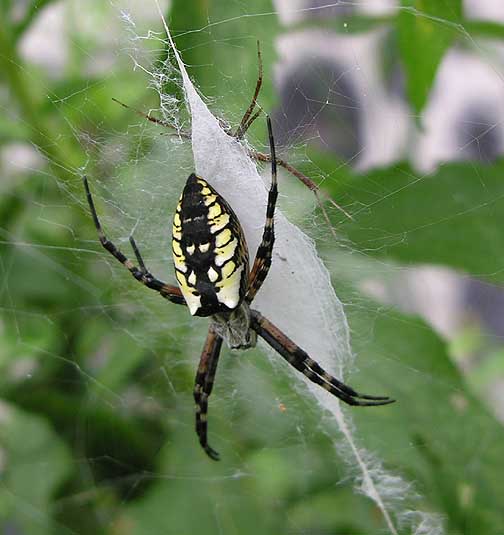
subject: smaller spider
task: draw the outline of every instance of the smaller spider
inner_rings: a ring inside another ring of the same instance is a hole
[[[274,215],[277,198],[277,163],[271,122],[268,116],[267,121],[271,154],[271,180],[262,239],[257,251],[251,270],[249,270],[249,254],[243,230],[237,216],[223,197],[205,180],[193,173],[188,178],[174,215],[172,245],[175,273],[179,287],[167,284],[153,276],[146,267],[134,239],[130,236],[130,242],[138,264],[138,268],[106,237],[100,223],[86,177],[83,180],[91,213],[102,246],[129,270],[135,279],[174,303],[186,305],[193,316],[210,316],[210,326],[197,371],[194,390],[196,406],[196,430],[201,446],[211,459],[218,460],[220,455],[208,444],[207,433],[208,399],[212,390],[223,339],[231,349],[244,349],[256,346],[257,334],[261,337],[292,366],[310,380],[349,405],[362,406],[386,405],[395,401],[387,397],[362,395],[329,374],[302,349],[259,312],[250,306],[266,277],[271,265],[274,240]]]

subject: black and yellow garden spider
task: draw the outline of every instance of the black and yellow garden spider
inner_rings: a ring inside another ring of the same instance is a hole
[[[208,399],[212,391],[220,352],[223,340],[232,349],[244,349],[255,346],[258,334],[292,366],[306,377],[349,405],[364,406],[386,405],[395,401],[387,397],[362,395],[332,376],[258,311],[249,308],[264,281],[271,265],[274,242],[274,215],[277,198],[277,163],[271,122],[268,116],[267,121],[271,154],[271,180],[262,239],[257,251],[252,268],[249,272],[249,252],[240,222],[226,200],[203,178],[192,173],[188,178],[174,215],[172,249],[178,287],[159,280],[148,271],[133,237],[129,239],[138,264],[134,265],[106,236],[100,224],[86,176],[83,180],[91,213],[102,246],[129,270],[135,279],[170,301],[187,306],[192,316],[211,316],[210,325],[195,379],[194,396],[196,404],[196,430],[201,446],[211,459],[218,460],[220,455],[208,445],[207,432]]]

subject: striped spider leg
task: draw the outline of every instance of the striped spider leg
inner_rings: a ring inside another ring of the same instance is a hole
[[[277,173],[277,166],[275,145],[273,135],[271,121],[268,115],[267,120],[268,133],[271,157],[271,184],[269,192],[266,213],[266,219],[261,243],[258,248],[252,269],[249,278],[247,293],[245,299],[250,305],[263,283],[267,275],[271,265],[273,248],[275,236],[274,233],[274,213],[278,196]]]
[[[208,399],[212,391],[216,371],[223,339],[219,336],[210,328],[207,337],[196,375],[193,395],[196,406],[196,431],[201,446],[210,458],[214,460],[219,460],[219,455],[214,449],[209,446],[207,436],[207,423]]]
[[[84,175],[83,180],[87,199],[93,220],[95,226],[98,234],[99,240],[103,247],[115,258],[128,269],[135,279],[149,288],[158,292],[163,297],[177,304],[186,304],[181,291],[177,286],[170,285],[154,277],[146,268],[135,241],[131,235],[129,239],[134,252],[140,267],[135,266],[105,235],[95,208],[94,202],[87,179]]]
[[[355,390],[329,374],[302,349],[286,336],[282,331],[256,310],[251,310],[251,328],[292,366],[307,377],[312,382],[320,386],[347,404],[355,406],[373,406],[390,404],[396,400],[383,396],[372,396],[359,394]]]

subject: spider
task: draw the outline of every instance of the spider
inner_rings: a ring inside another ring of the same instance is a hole
[[[232,349],[247,349],[256,345],[257,335],[262,338],[292,366],[310,380],[349,405],[362,406],[384,405],[394,402],[390,397],[362,395],[329,374],[303,350],[251,305],[270,269],[275,236],[274,231],[274,214],[278,194],[277,183],[277,163],[271,121],[267,116],[267,123],[271,156],[271,186],[269,192],[263,234],[252,267],[249,271],[249,253],[242,227],[231,206],[205,179],[192,173],[188,178],[177,206],[173,221],[172,252],[178,287],[161,281],[148,271],[133,237],[128,238],[139,266],[134,265],[105,235],[96,211],[87,178],[83,178],[88,203],[100,242],[105,249],[128,269],[135,279],[173,303],[187,306],[191,315],[210,317],[210,325],[197,371],[193,395],[196,405],[196,431],[201,446],[211,459],[219,461],[219,455],[208,443],[207,420],[208,402],[213,386],[223,340]]]

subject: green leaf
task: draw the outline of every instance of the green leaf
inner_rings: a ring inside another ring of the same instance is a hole
[[[461,0],[402,0],[402,8],[399,13],[397,24],[399,47],[406,75],[407,94],[410,102],[416,112],[420,113],[426,103],[440,63],[445,53],[459,33],[459,28],[453,23],[460,21],[462,14]]]
[[[447,530],[450,534],[481,533],[496,533],[504,523],[504,516],[499,497],[504,495],[504,479],[500,476],[502,469],[502,444],[504,440],[504,429],[481,403],[469,392],[464,379],[449,357],[446,345],[424,322],[381,307],[373,310],[372,305],[364,306],[362,302],[357,313],[350,315],[352,329],[360,335],[352,344],[359,356],[358,363],[362,370],[362,375],[368,378],[372,375],[381,388],[380,393],[395,397],[397,404],[374,410],[352,411],[360,434],[366,437],[365,444],[397,472],[414,481],[417,489],[426,500],[420,509],[442,511],[447,517]],[[360,385],[363,379],[352,377],[352,384]]]
[[[504,234],[501,229],[504,218],[504,162],[500,161],[493,165],[454,163],[443,166],[435,174],[426,176],[418,175],[405,165],[373,171],[363,176],[357,176],[343,185],[346,196],[342,193],[343,188],[332,192],[342,205],[358,207],[353,210],[354,221],[340,220],[337,224],[338,230],[352,242],[353,246],[369,255],[384,258],[392,258],[404,263],[434,263],[453,267],[495,282],[504,281],[504,272],[502,268],[502,252],[504,248]]]
[[[42,535],[57,533],[71,533],[62,526],[58,526],[53,522],[54,495],[69,476],[71,471],[71,459],[68,449],[43,418],[29,414],[5,403],[0,403],[0,450],[2,462],[1,471],[2,484],[0,488],[0,531],[5,532],[11,531]]]
[[[502,40],[504,37],[504,25],[500,23],[492,21],[482,20],[465,20],[461,23],[466,32],[470,35],[477,35],[478,37],[482,37],[498,39]]]

